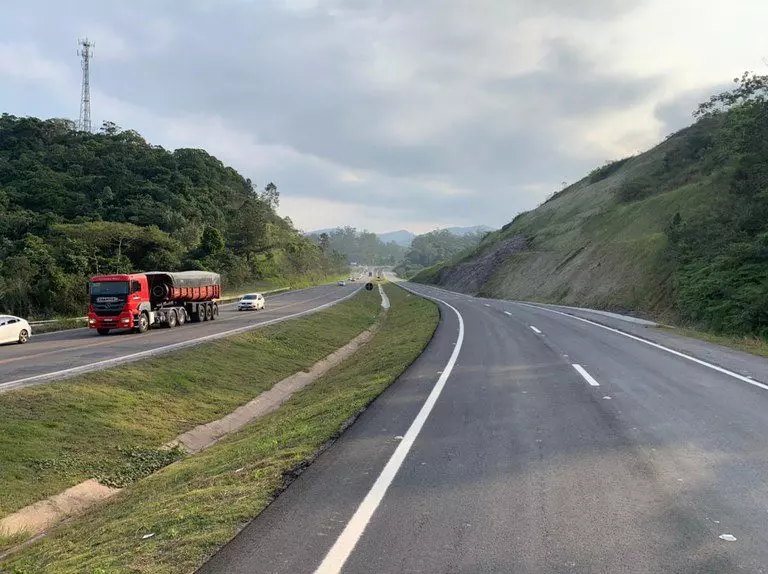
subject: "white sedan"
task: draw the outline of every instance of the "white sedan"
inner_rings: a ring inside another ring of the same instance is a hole
[[[251,293],[243,296],[238,303],[236,307],[238,311],[249,310],[260,310],[265,308],[265,300],[262,294],[258,293]]]
[[[28,343],[31,334],[31,327],[27,321],[18,317],[6,315],[0,315],[0,344],[16,342],[20,344]]]

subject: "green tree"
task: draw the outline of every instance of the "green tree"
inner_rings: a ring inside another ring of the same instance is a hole
[[[225,249],[225,242],[224,237],[218,229],[210,226],[206,226],[201,239],[200,246],[201,255],[205,257],[219,253]]]
[[[284,277],[298,273],[324,273],[339,266],[336,254],[307,245],[288,218],[278,217],[279,193],[272,182],[259,194],[251,181],[201,149],[168,150],[147,143],[138,133],[106,121],[96,135],[77,131],[70,121],[58,119],[45,120],[0,115],[0,311],[42,314],[65,313],[83,314],[85,303],[85,283],[93,274],[158,269],[209,269],[222,273],[226,288],[247,285],[257,278]]]

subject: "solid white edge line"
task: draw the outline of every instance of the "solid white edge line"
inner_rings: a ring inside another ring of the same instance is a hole
[[[584,379],[587,382],[592,386],[599,387],[600,385],[583,367],[578,364],[572,364],[573,367]]]
[[[414,294],[438,301],[454,311],[459,321],[459,330],[457,342],[446,366],[416,417],[384,468],[348,523],[314,574],[336,574],[340,572],[358,542],[400,468],[433,408],[447,381],[457,360],[464,339],[464,324],[462,316],[456,308],[442,300],[401,287]]]
[[[542,331],[540,330],[536,327],[532,325],[529,325],[530,329],[534,331],[537,334],[542,334]]]
[[[768,390],[768,385],[759,382],[729,370],[659,344],[608,326],[577,316],[547,308],[520,302],[518,304],[542,310],[574,319],[609,331],[637,341],[708,368],[754,386],[758,387],[764,390]]]
[[[351,297],[360,291],[362,286],[351,293],[341,298],[304,311],[249,325],[184,341],[97,362],[11,381],[0,383],[0,392],[21,388],[35,382],[42,382],[65,379],[77,375],[135,361],[147,357],[164,354],[168,352],[200,344],[200,343],[246,332],[294,318],[313,313],[339,303]]]

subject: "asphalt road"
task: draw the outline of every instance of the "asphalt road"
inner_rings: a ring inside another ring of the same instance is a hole
[[[99,336],[94,330],[84,329],[69,330],[33,336],[27,345],[12,344],[0,346],[0,392],[64,378],[82,370],[105,367],[143,357],[142,353],[160,353],[173,350],[203,337],[215,337],[236,329],[244,329],[310,312],[324,306],[338,301],[361,287],[360,283],[352,283],[345,286],[327,285],[267,296],[265,310],[244,312],[237,312],[233,303],[220,306],[220,315],[216,320],[202,323],[190,323],[172,330],[165,328],[153,329],[142,335],[125,331],[112,333],[107,336]]]
[[[443,299],[439,329],[423,355],[358,420],[356,424],[241,533],[200,569],[200,573],[405,572],[487,572],[678,573],[763,572],[768,566],[768,396],[768,361],[652,330],[622,333],[589,320],[513,302],[479,299],[412,284],[411,289]],[[424,410],[441,382],[446,383],[424,420]],[[459,343],[458,359],[450,372],[450,358]],[[719,538],[723,533],[736,537],[734,542]]]

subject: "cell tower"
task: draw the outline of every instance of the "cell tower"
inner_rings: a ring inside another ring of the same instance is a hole
[[[81,58],[82,80],[80,110],[78,125],[78,129],[82,131],[91,132],[90,86],[89,83],[89,67],[92,54],[91,49],[96,45],[89,41],[87,37],[83,39],[77,41],[82,48],[78,50],[78,54]]]

